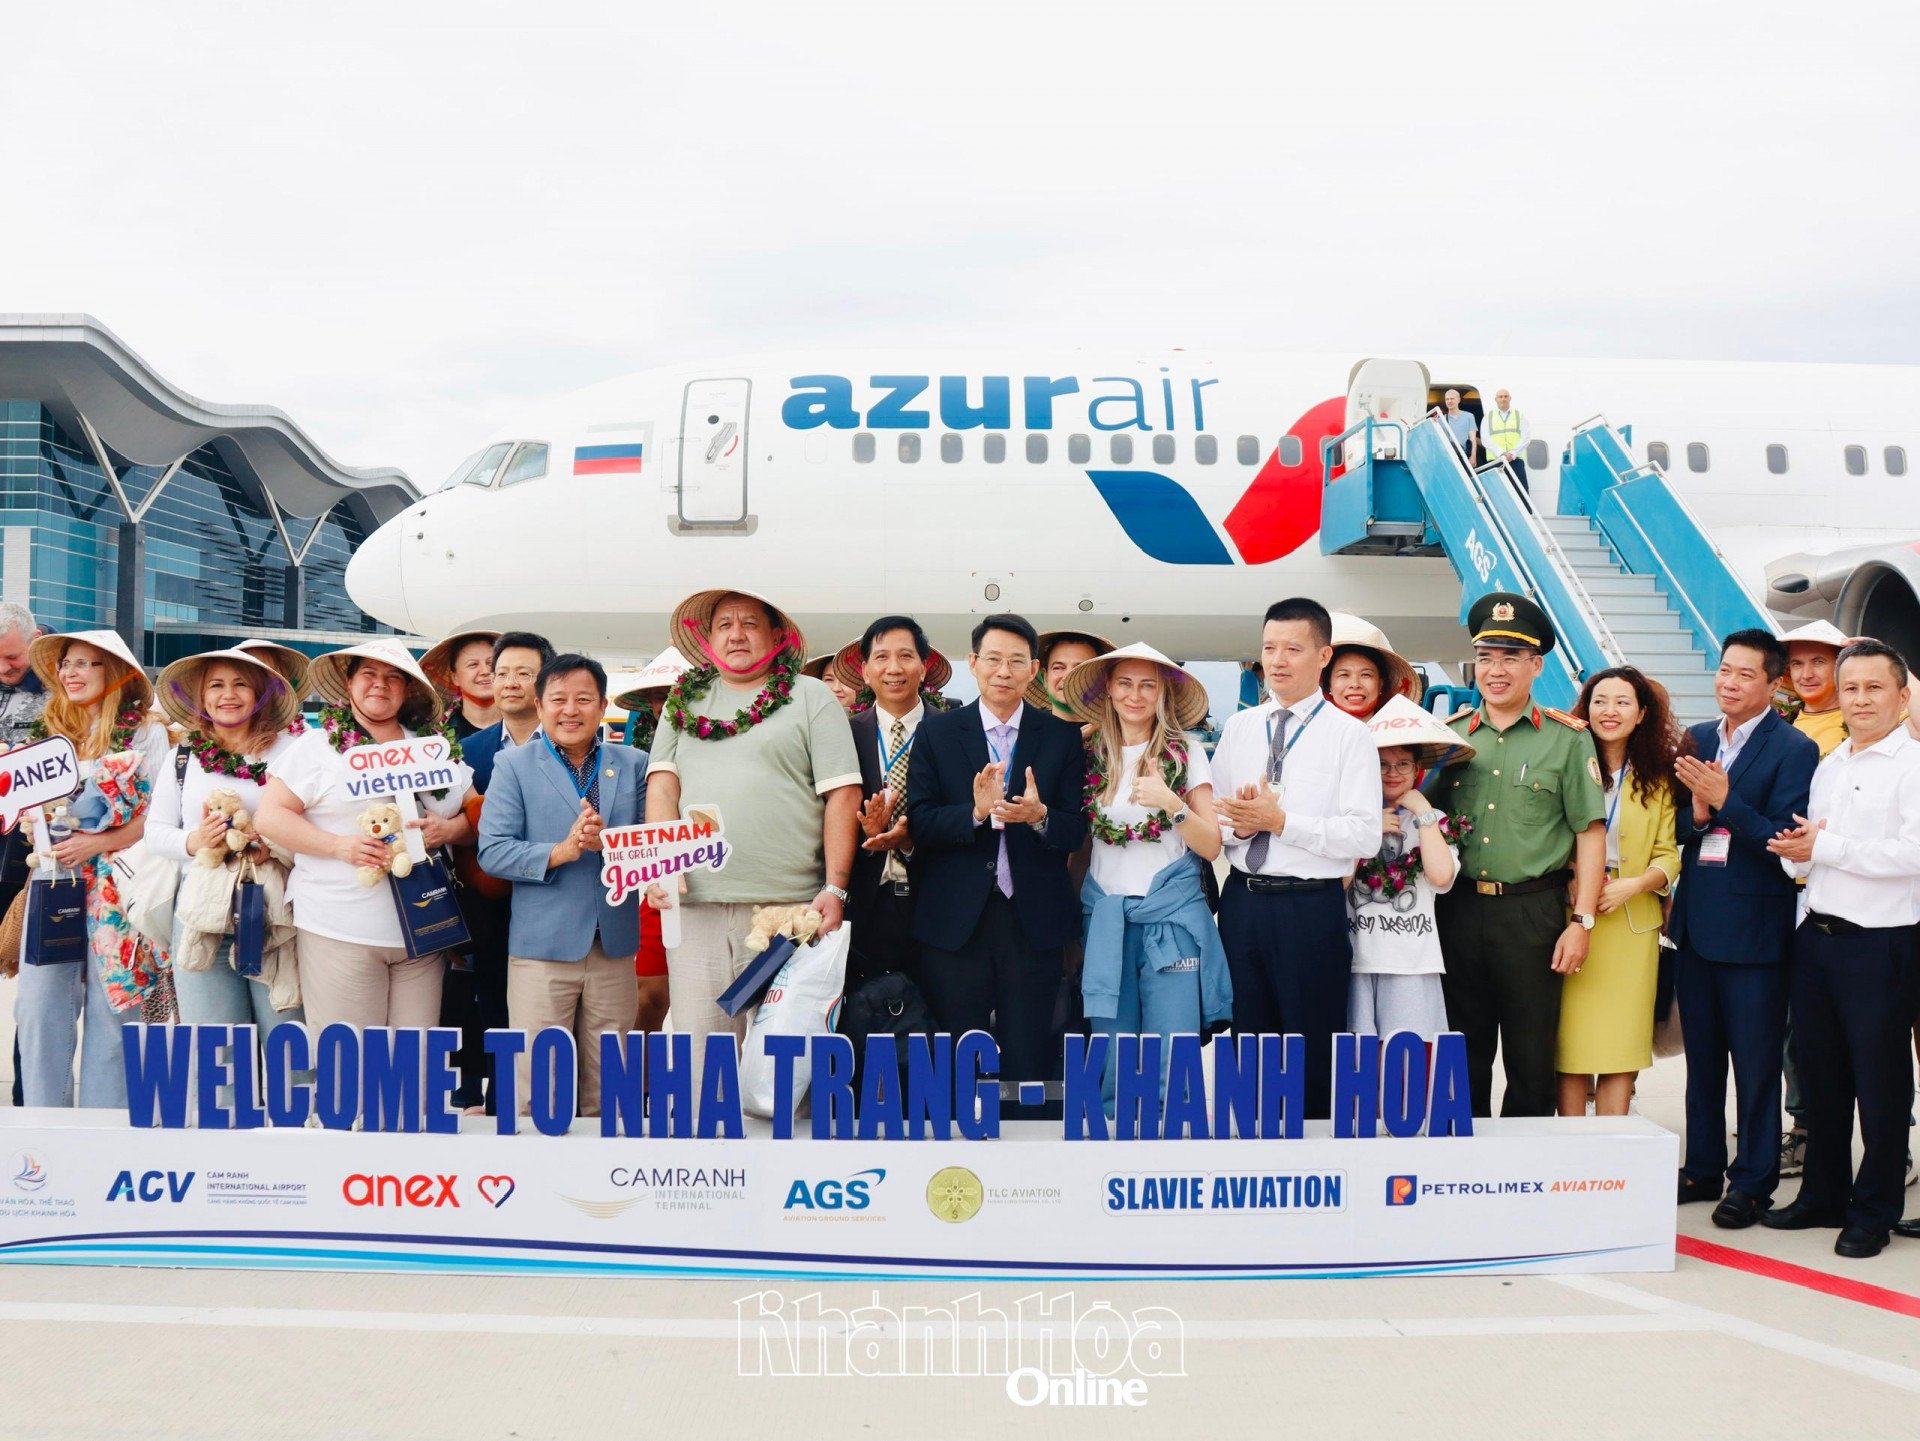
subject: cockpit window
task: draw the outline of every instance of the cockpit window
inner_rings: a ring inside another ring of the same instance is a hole
[[[449,481],[449,485],[459,484],[485,487],[491,485],[496,473],[512,447],[512,442],[504,442],[488,447],[472,459],[472,463],[456,473],[457,479]]]
[[[538,479],[547,473],[549,448],[546,443],[522,442],[510,462],[501,473],[498,484],[503,488],[524,481]]]

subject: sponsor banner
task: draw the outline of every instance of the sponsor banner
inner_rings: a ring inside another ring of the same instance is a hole
[[[492,1273],[691,1274],[865,1278],[1329,1277],[1671,1270],[1677,1138],[1644,1119],[1481,1121],[1471,1138],[1142,1141],[1104,1147],[1066,1142],[1045,1122],[1009,1122],[996,1140],[882,1144],[774,1138],[757,1124],[743,1140],[603,1138],[590,1120],[563,1136],[501,1136],[475,1119],[457,1136],[312,1129],[139,1130],[98,1112],[0,1110],[0,1262]]]

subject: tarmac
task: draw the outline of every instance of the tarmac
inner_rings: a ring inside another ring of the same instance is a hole
[[[1023,1404],[1037,1393],[1002,1376],[759,1375],[736,1342],[735,1304],[772,1284],[743,1280],[458,1277],[39,1266],[0,1267],[0,1437],[101,1438],[594,1438],[690,1429],[704,1436],[1094,1436],[1285,1431],[1314,1436],[1732,1438],[1781,1431],[1816,1437],[1913,1437],[1920,1428],[1920,1243],[1898,1239],[1870,1262],[1834,1256],[1832,1232],[1716,1231],[1703,1204],[1677,1208],[1679,1258],[1670,1275],[1048,1284],[1078,1306],[1169,1307],[1185,1335],[1181,1371],[1144,1380],[1134,1404]],[[1037,1283],[806,1283],[825,1306],[950,1306],[962,1295],[1008,1310]],[[1642,1075],[1635,1110],[1676,1132],[1682,1123],[1684,1064],[1673,1058]],[[0,982],[0,1068],[11,1053],[11,985]]]

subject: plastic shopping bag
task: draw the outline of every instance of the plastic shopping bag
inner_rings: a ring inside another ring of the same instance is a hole
[[[742,1060],[741,1083],[743,1108],[750,1114],[771,1119],[774,1109],[775,1065],[766,1052],[766,1038],[771,1035],[813,1036],[831,1032],[840,1001],[848,956],[851,926],[844,924],[836,930],[796,949],[770,983],[749,1027]],[[810,1067],[804,1062],[794,1067],[793,1102],[796,1115],[810,1078]]]

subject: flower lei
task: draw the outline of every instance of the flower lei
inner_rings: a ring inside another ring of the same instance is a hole
[[[764,686],[733,719],[695,715],[689,706],[705,696],[719,674],[718,667],[710,663],[691,668],[679,678],[669,692],[663,714],[675,730],[701,740],[720,740],[731,738],[759,724],[791,700],[793,683],[803,661],[791,646],[775,658]]]
[[[918,693],[918,700],[929,711],[947,711],[955,708],[956,703],[945,695],[929,687],[923,686]],[[857,693],[849,714],[856,715],[873,708],[878,698],[871,686],[862,686]]]
[[[1102,747],[1090,743],[1085,747],[1086,774],[1083,786],[1083,807],[1092,835],[1105,844],[1118,846],[1140,839],[1156,841],[1175,827],[1171,815],[1165,810],[1155,811],[1144,820],[1123,826],[1116,823],[1100,808],[1099,799],[1105,794],[1109,777],[1105,769]],[[1183,797],[1188,755],[1184,741],[1179,736],[1170,736],[1161,763],[1162,776],[1167,786]]]
[[[228,776],[244,781],[263,782],[268,778],[268,769],[264,761],[254,761],[233,752],[196,729],[188,733],[183,742],[204,773]],[[306,728],[304,720],[296,715],[286,728],[285,733],[291,735],[303,734]]]
[[[147,721],[146,707],[136,703],[121,710],[111,731],[106,753],[111,754],[129,749],[135,735]],[[29,739],[35,741],[47,739],[50,733],[43,716],[34,720],[29,726]]]
[[[338,754],[356,746],[373,743],[374,739],[355,719],[350,708],[346,706],[323,705],[319,712],[319,721],[333,750]],[[454,731],[450,715],[435,717],[424,729],[442,738],[448,744],[448,760],[457,763],[463,759],[463,747]],[[447,787],[428,792],[437,798],[446,796]]]
[[[1355,871],[1355,886],[1364,886],[1378,899],[1391,899],[1409,890],[1423,869],[1420,846],[1414,845],[1400,857],[1393,859],[1376,856],[1360,862]],[[1468,817],[1443,816],[1438,827],[1446,842],[1457,845],[1463,842],[1473,833],[1473,823]]]

